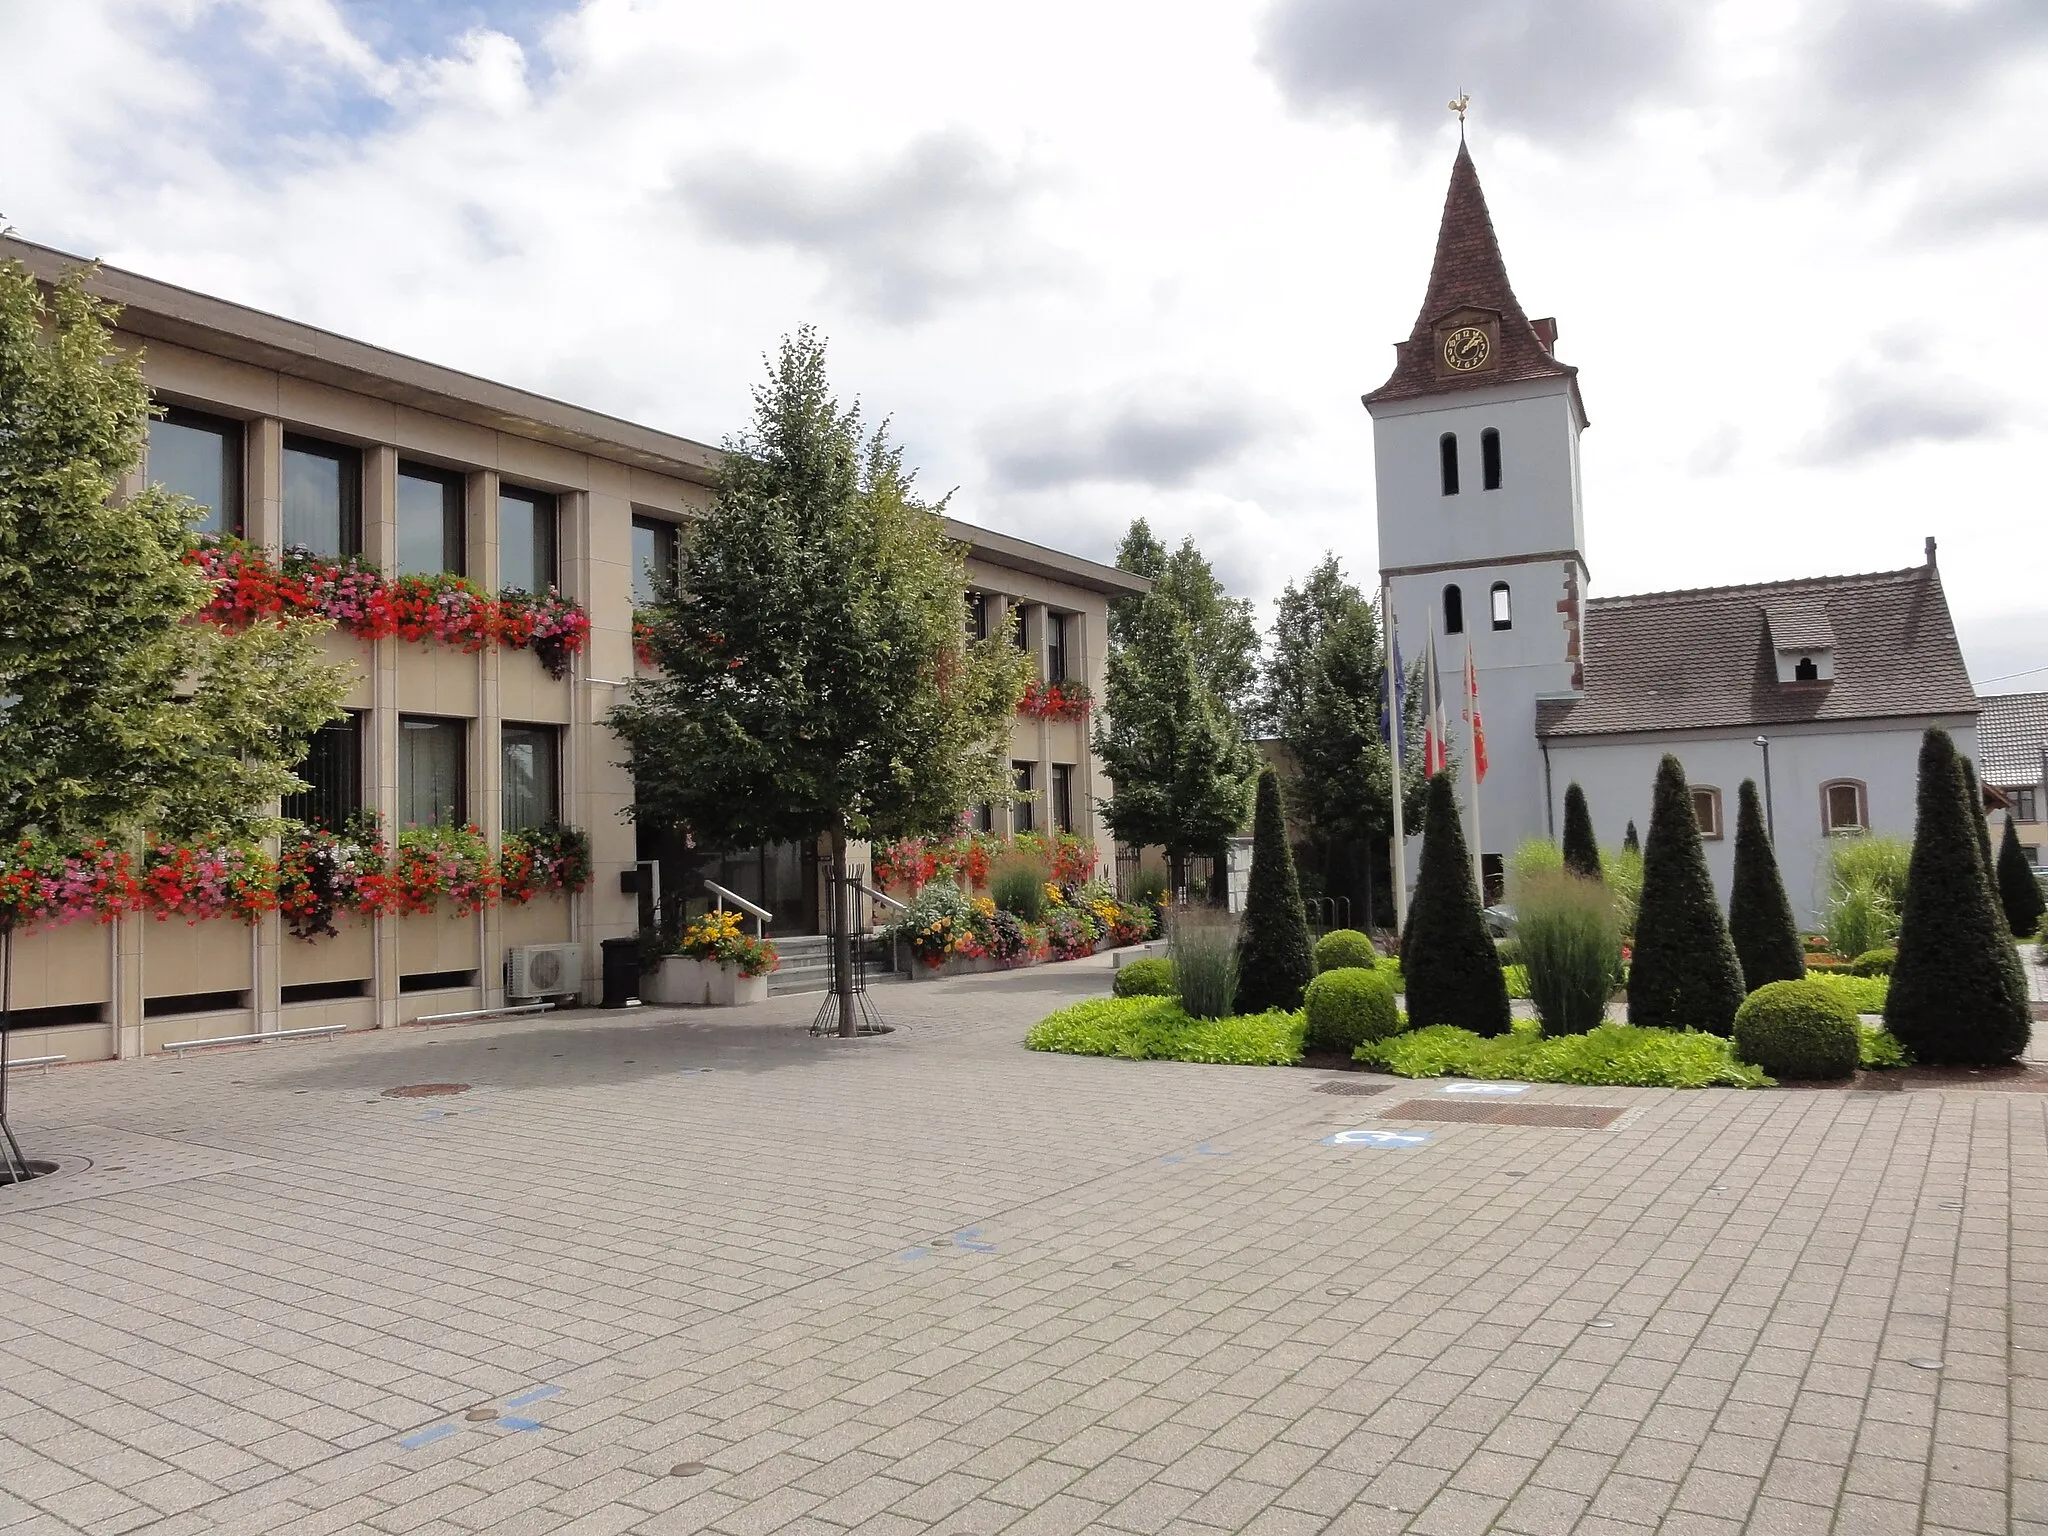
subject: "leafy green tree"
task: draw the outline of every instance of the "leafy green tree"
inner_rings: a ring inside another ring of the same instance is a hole
[[[260,624],[235,634],[195,620],[211,596],[206,579],[183,558],[194,546],[191,503],[154,487],[120,500],[118,487],[140,465],[150,407],[138,355],[118,349],[111,334],[119,310],[88,294],[83,270],[66,275],[46,296],[20,262],[0,262],[0,837],[12,841],[32,831],[54,838],[263,834],[277,829],[268,802],[305,787],[292,771],[317,728],[340,715],[347,684],[343,669],[322,662],[313,623]]]
[[[1118,568],[1156,583],[1165,573],[1168,552],[1153,533],[1144,517],[1133,520],[1119,548],[1115,562]],[[1128,596],[1111,600],[1109,607],[1108,627],[1112,649],[1129,643],[1138,608],[1142,602],[1142,596]]]
[[[1189,854],[1216,850],[1243,825],[1257,771],[1256,755],[1234,717],[1201,677],[1191,629],[1171,597],[1155,589],[1141,599],[1126,631],[1126,643],[1111,650],[1105,672],[1105,709],[1095,728],[1094,745],[1114,788],[1100,806],[1104,822],[1121,843],[1166,848],[1176,891],[1184,885]]]
[[[1886,1027],[1922,1062],[1940,1065],[1985,1065],[2013,1060],[2025,1049],[2031,1029],[2025,977],[1976,844],[1982,815],[1951,738],[1937,727],[1925,732],[1920,757],[1915,830],[1897,952],[1885,1004]]]
[[[610,720],[626,744],[636,787],[635,817],[719,848],[829,838],[834,882],[846,879],[848,841],[944,831],[970,803],[1006,794],[1009,731],[1030,663],[1003,632],[970,642],[959,619],[965,556],[946,536],[939,508],[918,498],[898,450],[830,394],[824,343],[808,328],[782,342],[745,433],[726,443],[714,505],[691,533],[687,563],[648,616],[648,644],[661,670],[639,681]],[[836,924],[841,1034],[856,1030],[845,924]]]
[[[2012,818],[2007,815],[1996,867],[1999,898],[2011,930],[2018,938],[2035,934],[2048,903],[2044,898],[2033,867],[2027,861]]]
[[[1635,1025],[1690,1028],[1726,1036],[1745,997],[1741,967],[1713,888],[1684,771],[1676,756],[1665,754],[1656,777],[1628,989],[1629,1019]]]
[[[1806,967],[1797,925],[1777,867],[1754,780],[1741,783],[1729,912],[1729,931],[1739,960],[1745,989],[1751,993],[1772,982],[1803,979]]]
[[[1230,596],[1190,537],[1165,558],[1164,569],[1155,581],[1155,591],[1172,601],[1189,626],[1199,671],[1204,682],[1237,722],[1241,732],[1249,736],[1257,714],[1257,691],[1260,642],[1250,601]]]
[[[1295,738],[1315,692],[1322,650],[1340,621],[1361,610],[1370,611],[1370,605],[1360,590],[1346,578],[1335,554],[1326,553],[1299,588],[1290,580],[1278,601],[1260,693],[1259,724],[1262,730],[1289,742]]]
[[[1410,1020],[1419,1027],[1448,1023],[1488,1037],[1506,1034],[1511,1026],[1511,1009],[1497,949],[1486,929],[1474,883],[1472,860],[1462,832],[1451,774],[1439,773],[1428,781],[1420,868],[1403,935],[1400,957]]]
[[[1277,773],[1269,767],[1259,775],[1253,828],[1253,855],[1240,934],[1239,982],[1236,1005],[1241,1013],[1299,1009],[1315,970],[1304,906],[1288,839],[1282,795]]]
[[[1562,843],[1563,866],[1576,875],[1597,880],[1602,878],[1601,859],[1585,795],[1577,782],[1568,785],[1564,802],[1564,831]]]

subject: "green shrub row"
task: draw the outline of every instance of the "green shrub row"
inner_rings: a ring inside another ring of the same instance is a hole
[[[1056,1011],[1031,1029],[1024,1044],[1032,1050],[1142,1060],[1170,1060],[1235,1065],[1286,1066],[1300,1059],[1305,1025],[1301,1014],[1276,1011],[1211,1020],[1193,1018],[1173,999],[1159,996],[1091,999]]]
[[[1356,1060],[1408,1078],[1452,1076],[1605,1086],[1648,1086],[1682,1088],[1767,1086],[1771,1080],[1761,1069],[1738,1060],[1729,1039],[1697,1032],[1606,1023],[1582,1034],[1545,1038],[1535,1020],[1520,1020],[1504,1036],[1486,1037],[1450,1026],[1432,1026],[1362,1045],[1353,1053]]]

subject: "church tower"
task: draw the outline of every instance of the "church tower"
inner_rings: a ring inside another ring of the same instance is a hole
[[[1408,341],[1397,343],[1395,370],[1362,400],[1373,419],[1381,578],[1390,586],[1402,654],[1412,667],[1434,637],[1470,833],[1472,769],[1459,703],[1468,642],[1477,668],[1489,768],[1480,796],[1480,830],[1490,882],[1501,858],[1526,838],[1548,834],[1545,771],[1534,726],[1538,699],[1573,696],[1580,690],[1580,624],[1586,579],[1578,439],[1587,423],[1574,368],[1555,358],[1556,322],[1528,319],[1511,288],[1476,170],[1462,137],[1444,207],[1428,290]]]

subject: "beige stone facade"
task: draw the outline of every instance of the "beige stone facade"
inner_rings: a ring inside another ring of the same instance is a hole
[[[123,271],[102,269],[91,286],[124,306],[120,339],[143,349],[145,375],[159,402],[240,423],[239,522],[249,543],[282,551],[286,434],[340,446],[360,462],[360,551],[381,570],[394,570],[400,461],[460,477],[463,572],[486,592],[497,589],[500,487],[544,493],[555,507],[557,585],[589,612],[591,639],[563,681],[551,678],[531,652],[490,647],[475,655],[431,644],[330,635],[327,651],[355,669],[346,707],[361,714],[360,806],[400,826],[399,737],[403,717],[462,722],[468,817],[496,847],[502,830],[502,728],[510,722],[556,730],[559,819],[590,834],[596,875],[586,893],[469,915],[344,920],[339,936],[308,942],[290,938],[275,915],[256,925],[128,917],[109,927],[78,923],[17,936],[12,1004],[22,1015],[13,1054],[78,1060],[141,1054],[177,1041],[333,1025],[359,1030],[506,1005],[504,955],[515,945],[580,943],[587,996],[597,990],[600,939],[630,935],[638,923],[635,828],[623,815],[633,798],[619,743],[602,722],[633,674],[634,521],[681,524],[710,504],[718,454],[706,445],[432,365]],[[1049,637],[1064,627],[1067,671],[1101,697],[1108,598],[1143,586],[1123,572],[956,522],[949,529],[967,544],[974,589],[1020,607],[1043,674]],[[1074,829],[1112,851],[1095,812],[1103,786],[1082,723],[1018,718],[1012,754],[1049,790],[1055,768],[1066,770]],[[45,281],[76,265],[75,257],[0,238],[0,258],[18,258]],[[1033,809],[1041,828],[1052,808],[1041,795]],[[1006,830],[1010,808],[996,808],[996,829]]]

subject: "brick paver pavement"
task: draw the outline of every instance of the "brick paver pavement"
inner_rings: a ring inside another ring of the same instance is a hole
[[[1100,963],[880,990],[895,1035],[853,1043],[810,1040],[806,997],[723,1014],[577,1014],[56,1071],[17,1083],[16,1115],[34,1154],[66,1159],[66,1173],[0,1196],[0,1532],[732,1533],[1385,1532],[2048,1532],[2048,1145],[2042,1095],[2000,1092],[1530,1090],[1523,1101],[1622,1108],[1608,1130],[1426,1122],[1388,1114],[1445,1086],[1403,1083],[1371,1098],[1323,1093],[1329,1074],[1045,1057],[1018,1048],[1024,1026],[1056,1003],[1105,988]],[[1333,1133],[1381,1127],[1430,1135],[1411,1146],[1326,1145]],[[438,1081],[473,1085],[460,1096],[389,1099],[383,1089]]]

